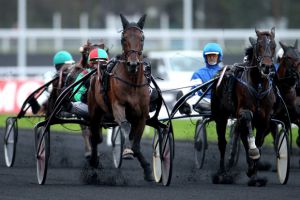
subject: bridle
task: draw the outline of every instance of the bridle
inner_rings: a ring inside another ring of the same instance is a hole
[[[274,53],[271,49],[272,45],[274,45],[273,47],[275,50],[276,46],[276,45],[274,41],[270,38],[272,36],[263,35],[261,39],[258,39],[253,49],[254,51],[254,58],[257,64],[257,66],[260,72],[263,77],[269,77],[272,72],[274,75],[274,68],[273,61]],[[266,41],[262,44],[264,44],[263,49],[264,47],[264,51],[263,55],[258,55],[259,51],[259,45],[264,41]],[[264,63],[264,59],[266,58],[270,58],[268,59],[272,60],[272,65],[265,65]]]
[[[122,33],[121,42],[123,49],[123,51],[122,56],[124,60],[122,61],[124,62],[128,65],[130,65],[130,61],[129,63],[128,59],[131,55],[132,54],[137,54],[139,58],[143,53],[144,39],[144,37],[143,30],[141,29],[137,26],[129,26],[129,27],[123,30]],[[140,31],[141,37],[139,48],[140,49],[133,49],[132,47],[128,50],[125,49],[126,42],[127,40],[125,36],[126,31],[130,29],[136,29]],[[134,64],[140,65],[143,62],[139,61]]]

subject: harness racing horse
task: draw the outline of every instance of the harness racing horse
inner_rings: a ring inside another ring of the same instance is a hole
[[[248,64],[239,67],[239,77],[230,77],[235,80],[232,91],[233,106],[229,100],[228,93],[226,88],[228,83],[229,78],[221,80],[220,84],[213,83],[212,92],[212,98],[211,102],[212,116],[216,123],[216,129],[218,137],[218,145],[220,153],[220,167],[213,179],[213,183],[232,183],[233,179],[225,169],[225,159],[226,140],[225,136],[227,121],[230,116],[237,118],[237,122],[235,134],[239,134],[245,149],[248,166],[247,174],[250,179],[248,183],[249,186],[265,185],[267,180],[257,177],[257,162],[260,157],[260,147],[262,146],[265,133],[268,130],[275,100],[275,93],[272,87],[272,76],[274,72],[273,58],[276,46],[274,39],[276,30],[272,27],[271,32],[267,31],[262,31],[256,30],[257,40],[250,38],[250,42],[253,48],[252,56]],[[253,129],[256,128],[256,136],[254,136]]]
[[[47,108],[46,110],[47,112],[47,116],[50,116],[53,111],[55,103],[58,97],[65,88],[73,83],[80,72],[82,72],[88,65],[88,60],[89,52],[94,49],[96,48],[100,48],[105,49],[105,45],[103,43],[99,44],[94,44],[88,41],[87,42],[87,43],[80,47],[81,58],[79,63],[76,63],[75,66],[65,65],[59,70],[58,74],[59,78],[57,81],[53,82],[53,89],[50,95]],[[89,136],[90,134],[87,126],[83,125],[80,125],[82,131],[82,135],[84,140],[85,152],[85,156],[89,156],[91,151],[91,147],[89,140]]]
[[[300,54],[297,48],[298,44],[297,39],[293,46],[288,46],[279,41],[279,43],[282,48],[284,52],[283,56],[280,60],[278,68],[276,75],[274,79],[274,83],[278,88],[283,99],[288,109],[288,113],[281,107],[279,107],[275,114],[276,114],[276,118],[281,120],[288,124],[286,115],[289,114],[290,121],[294,123],[300,128],[300,111],[299,107],[300,103],[300,99],[297,95],[296,88],[299,83],[300,63]],[[300,140],[299,138],[300,132],[298,129],[298,134],[297,143],[300,147]],[[277,128],[275,127],[272,131],[274,139]],[[285,126],[288,127],[290,126]]]
[[[97,145],[102,142],[102,136],[101,127],[103,127],[105,119],[111,117],[110,121],[114,121],[118,124],[123,135],[125,135],[125,149],[123,153],[123,157],[131,154],[135,157],[137,157],[144,170],[145,180],[149,181],[153,181],[152,171],[150,165],[145,159],[140,150],[140,143],[146,121],[149,117],[149,105],[150,97],[148,87],[149,83],[144,73],[143,58],[143,51],[144,37],[143,30],[146,15],[142,16],[137,23],[131,22],[129,23],[125,17],[122,14],[120,15],[123,27],[121,42],[122,46],[122,55],[116,60],[116,64],[109,74],[108,88],[106,92],[103,91],[103,87],[101,84],[101,78],[100,69],[95,76],[91,78],[91,86],[88,95],[88,104],[91,123],[90,122],[92,153],[90,163],[91,167],[97,167],[98,163],[97,149]]]

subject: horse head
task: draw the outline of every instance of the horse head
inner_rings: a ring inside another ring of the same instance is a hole
[[[298,44],[298,40],[296,40],[294,44],[294,46],[288,46],[281,42],[279,42],[279,43],[282,48],[284,52],[283,56],[280,62],[286,65],[288,70],[291,70],[292,72],[297,74],[300,73],[300,54],[298,48],[297,49]]]
[[[142,55],[144,43],[144,38],[143,29],[146,16],[147,15],[142,16],[137,23],[133,22],[128,22],[128,21],[121,13],[120,15],[123,27],[121,42],[122,46],[123,53],[122,55],[125,60],[127,68],[128,73],[135,73],[138,71],[138,67],[142,64]]]
[[[105,49],[107,52],[108,54],[108,48],[107,50],[104,44],[105,43],[95,44],[91,43],[88,39],[86,43],[87,44],[85,44],[79,48],[79,50],[82,56],[81,57],[80,63],[82,67],[86,67],[88,63],[88,58],[90,51],[96,48],[98,48]]]
[[[254,51],[253,54],[253,62],[257,65],[259,69],[261,74],[264,76],[269,75],[272,71],[273,67],[274,69],[273,58],[275,53],[276,45],[274,38],[275,38],[275,28],[273,27],[270,32],[268,31],[260,31],[256,29],[255,30],[257,36],[257,40],[254,40],[256,39],[250,37],[249,39]]]

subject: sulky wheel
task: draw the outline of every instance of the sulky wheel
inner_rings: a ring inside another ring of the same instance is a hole
[[[205,153],[207,149],[208,145],[207,143],[206,126],[206,119],[202,120],[198,120],[196,124],[195,134],[194,141],[194,153],[196,168],[201,169],[203,168],[205,157]]]
[[[167,128],[165,128],[162,133],[161,152],[161,156],[162,176],[162,182],[164,186],[168,186],[170,184],[172,175],[173,160],[174,152],[173,147],[174,141],[172,129],[169,127]]]
[[[114,127],[112,131],[112,135],[111,139],[112,145],[112,149],[113,161],[115,168],[120,168],[122,164],[122,156],[124,145],[124,139],[125,141],[124,135],[123,135],[119,126],[115,127]]]
[[[161,134],[162,133],[158,131],[160,130],[154,129],[154,135],[152,143],[153,152],[152,156],[153,162],[153,171],[154,177],[156,182],[161,182],[162,178],[162,170],[161,153],[160,155],[161,149],[160,142],[158,141],[162,140]]]
[[[16,146],[17,142],[18,132],[17,118],[12,117],[8,117],[6,121],[6,125],[4,137],[4,152],[5,162],[7,167],[12,167],[14,163],[16,152]]]
[[[36,157],[37,171],[37,175],[38,183],[42,186],[45,182],[47,174],[48,163],[50,154],[50,131],[48,130],[45,131],[45,128],[42,126],[35,126],[34,130],[35,136],[35,141]]]
[[[277,159],[277,173],[279,180],[281,184],[286,184],[288,180],[289,176],[290,158],[289,152],[289,148],[288,144],[289,144],[287,132],[283,129],[282,128],[278,135],[276,138]]]

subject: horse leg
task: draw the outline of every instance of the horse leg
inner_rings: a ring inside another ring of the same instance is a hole
[[[217,119],[216,122],[216,126],[218,137],[218,146],[220,154],[220,164],[218,172],[214,175],[213,176],[213,183],[216,184],[222,183],[223,184],[229,184],[233,183],[233,178],[226,173],[225,166],[225,154],[226,146],[227,142],[225,136],[226,131],[227,119],[228,118],[224,117],[220,119]]]
[[[250,165],[251,169],[251,173],[250,173],[247,175],[251,178],[250,179],[248,182],[248,186],[264,186],[266,185],[268,180],[266,178],[262,178],[257,175],[257,171],[259,163],[259,159],[249,159],[251,160]],[[256,144],[259,149],[260,149],[263,143],[264,137],[266,130],[264,131],[263,129],[259,128],[257,128],[256,139]]]
[[[91,132],[90,137],[91,151],[90,162],[90,166],[97,168],[97,167],[99,163],[98,153],[97,148],[98,144],[100,144],[103,140],[102,132],[102,128],[98,126],[99,122],[91,122],[90,129]]]
[[[89,127],[82,125],[80,125],[82,132],[82,136],[84,140],[85,152],[85,157],[88,158],[91,156],[91,151],[90,136],[90,132]]]
[[[154,181],[154,176],[153,178],[152,170],[150,165],[146,160],[141,151],[140,147],[140,143],[143,132],[145,125],[145,121],[144,123],[138,122],[140,123],[134,123],[132,129],[133,132],[130,134],[133,136],[133,140],[132,149],[134,153],[134,155],[138,160],[140,163],[140,164],[144,171],[144,179],[147,181]]]
[[[237,148],[239,144],[238,143],[240,133],[239,133],[237,128],[236,127],[235,125],[233,132],[232,139],[232,143],[230,147],[229,157],[228,161],[227,170],[229,170],[233,167],[234,163],[237,152]]]
[[[243,124],[247,127],[248,139],[247,137],[249,147],[248,152],[249,157],[252,159],[259,159],[260,155],[259,149],[257,147],[255,143],[255,136],[254,136],[252,124],[253,114],[250,110],[247,110],[241,109],[239,113],[239,118]]]
[[[127,121],[125,113],[125,108],[121,105],[117,103],[113,104],[113,113],[115,120],[118,124],[120,127],[121,133],[125,138],[125,142],[124,146],[125,146],[122,157],[124,158],[122,159],[133,159],[133,155],[134,153],[132,150],[131,144],[130,140],[129,135],[131,131],[131,124]]]
[[[300,123],[299,122],[296,124],[298,128],[298,135],[296,139],[296,143],[299,148],[300,148],[300,130],[299,126],[300,128]]]

